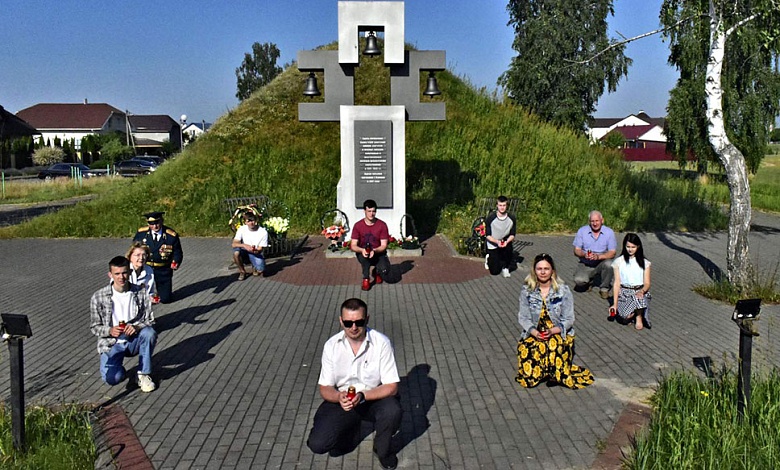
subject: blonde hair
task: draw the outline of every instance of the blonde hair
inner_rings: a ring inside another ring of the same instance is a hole
[[[129,260],[134,251],[139,248],[143,250],[147,256],[148,258],[151,254],[150,250],[147,245],[145,245],[138,241],[134,241],[131,245],[126,254],[125,257]]]
[[[529,274],[525,279],[525,283],[531,291],[536,290],[538,283],[538,279],[535,272],[535,268],[538,263],[542,261],[547,261],[550,265],[552,270],[551,279],[551,286],[553,290],[558,291],[559,289],[559,283],[562,282],[558,278],[554,262],[551,256],[545,252],[536,256],[533,263],[532,268]]]

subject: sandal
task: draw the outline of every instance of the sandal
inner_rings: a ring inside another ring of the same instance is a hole
[[[240,273],[238,277],[238,281],[242,281],[245,280],[246,276],[246,273]]]

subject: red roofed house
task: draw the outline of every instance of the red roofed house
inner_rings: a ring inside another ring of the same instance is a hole
[[[591,141],[594,142],[602,140],[611,132],[619,132],[625,140],[622,150],[626,161],[664,161],[675,160],[674,156],[666,152],[666,144],[667,140],[663,130],[665,118],[651,118],[644,111],[636,115],[632,115],[622,118],[601,118],[593,119],[589,124],[588,134]]]
[[[84,103],[40,103],[19,111],[16,115],[37,129],[43,138],[44,142],[49,142],[52,146],[56,136],[62,141],[74,139],[78,148],[83,137],[90,134],[103,134],[118,131],[126,134],[127,125],[125,113],[110,105],[103,103],[90,104],[85,101]]]

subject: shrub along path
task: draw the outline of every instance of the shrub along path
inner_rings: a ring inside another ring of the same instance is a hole
[[[591,368],[597,380],[592,386],[578,391],[542,386],[527,391],[515,384],[518,291],[535,253],[552,253],[562,278],[570,282],[576,263],[571,247],[572,235],[520,236],[534,244],[520,252],[525,257],[510,279],[488,276],[480,261],[435,259],[434,241],[428,254],[414,261],[399,283],[381,285],[362,293],[355,261],[319,258],[321,239],[313,239],[298,263],[271,265],[270,277],[236,282],[236,271],[228,269],[229,239],[184,238],[185,260],[174,280],[178,301],[155,309],[160,334],[154,358],[155,393],[143,394],[134,386],[107,387],[100,382],[94,337],[89,332],[89,297],[107,282],[107,261],[127,248],[129,239],[17,239],[0,241],[0,304],[2,311],[29,315],[34,336],[24,342],[27,403],[67,401],[122,405],[155,468],[377,468],[369,435],[354,452],[338,458],[313,455],[304,444],[320,399],[316,386],[322,344],[338,330],[337,309],[342,300],[355,295],[368,301],[372,326],[387,334],[395,344],[405,415],[398,441],[400,468],[589,468],[628,403],[647,398],[663,370],[693,368],[692,357],[711,356],[716,368],[736,361],[738,330],[730,319],[732,308],[700,297],[689,289],[692,284],[706,281],[710,273],[725,269],[726,233],[662,233],[641,235],[653,267],[652,330],[638,331],[606,321],[607,305],[595,292],[575,294],[578,364]],[[764,371],[780,362],[779,306],[764,306],[753,353],[754,371]],[[756,214],[750,247],[764,269],[780,263],[780,217]],[[1,398],[8,399],[8,368],[0,367]],[[9,354],[0,348],[0,362]],[[317,276],[317,283],[300,280]]]

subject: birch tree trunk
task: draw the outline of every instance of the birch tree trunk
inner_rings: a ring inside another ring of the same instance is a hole
[[[727,275],[729,282],[739,287],[746,287],[748,284],[750,268],[748,235],[750,230],[751,214],[751,203],[750,190],[746,164],[744,156],[730,141],[726,134],[723,111],[721,78],[727,36],[734,30],[726,31],[721,23],[721,19],[712,0],[710,0],[710,47],[705,82],[705,86],[709,141],[724,167],[730,192],[730,207],[727,252]]]

